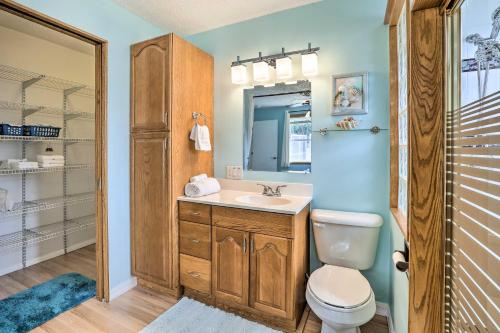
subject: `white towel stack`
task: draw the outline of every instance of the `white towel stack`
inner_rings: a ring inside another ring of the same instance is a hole
[[[220,192],[221,188],[219,182],[214,178],[210,178],[205,174],[195,176],[191,177],[190,181],[191,182],[185,185],[185,195],[189,197],[199,197]]]
[[[60,155],[37,155],[37,159],[39,167],[45,168],[56,167],[61,167],[65,165],[65,161],[64,156]]]
[[[195,142],[195,149],[201,151],[211,151],[210,135],[208,127],[204,125],[201,125],[195,124],[191,130],[190,139]]]

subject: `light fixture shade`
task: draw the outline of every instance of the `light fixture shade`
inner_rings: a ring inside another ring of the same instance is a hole
[[[253,77],[254,81],[259,82],[264,82],[269,80],[270,79],[270,75],[269,66],[265,61],[261,61],[253,63]]]
[[[247,75],[247,69],[245,65],[239,64],[241,65],[235,65],[231,66],[231,73],[232,83],[235,84],[243,84],[247,83],[248,78]]]
[[[302,55],[302,72],[304,76],[312,76],[317,75],[318,71],[318,57],[316,53],[308,53]]]
[[[293,76],[292,69],[292,61],[290,57],[282,57],[284,58],[280,58],[276,59],[276,77],[279,79],[287,79],[292,77]]]

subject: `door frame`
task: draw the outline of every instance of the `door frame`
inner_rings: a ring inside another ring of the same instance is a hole
[[[95,46],[95,163],[96,195],[96,299],[109,302],[109,275],[108,242],[107,199],[107,88],[108,84],[107,79],[107,73],[108,43],[106,40],[69,25],[30,8],[10,0],[0,0],[0,9],[78,39]]]

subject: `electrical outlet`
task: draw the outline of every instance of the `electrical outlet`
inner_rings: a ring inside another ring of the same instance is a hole
[[[239,180],[243,179],[243,167],[240,165],[236,166],[226,166],[226,178],[229,179],[234,179]]]

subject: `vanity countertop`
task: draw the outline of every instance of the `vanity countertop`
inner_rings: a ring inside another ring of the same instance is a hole
[[[184,196],[178,197],[178,200],[182,201],[220,206],[270,212],[296,215],[311,202],[312,197],[310,196],[284,195],[280,197],[267,197],[257,192],[223,189],[218,193],[200,197],[190,197]],[[272,201],[276,201],[276,203],[272,204],[266,202],[267,200]]]

